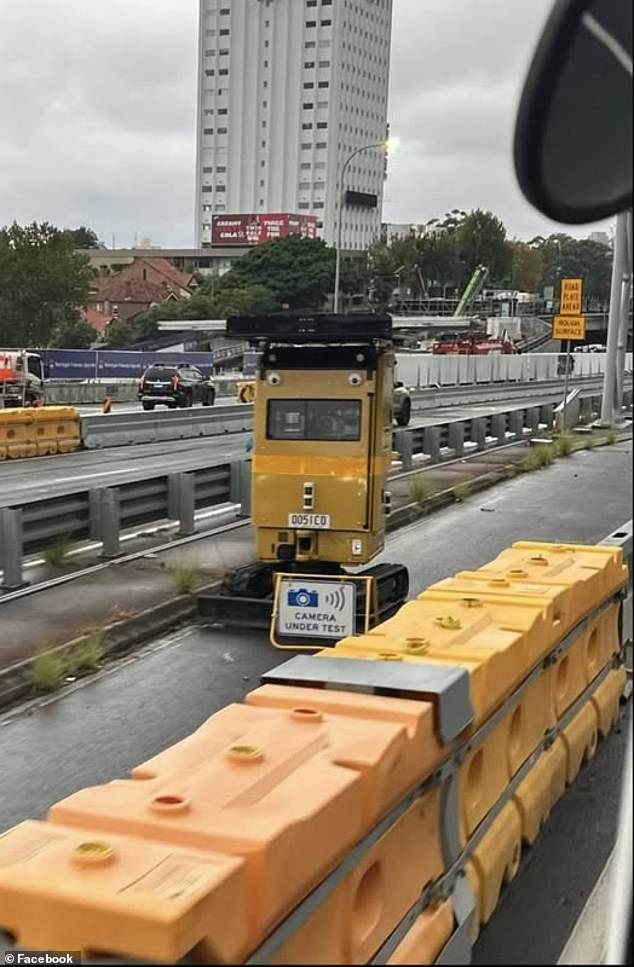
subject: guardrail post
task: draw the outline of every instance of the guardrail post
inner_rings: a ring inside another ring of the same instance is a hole
[[[195,486],[194,473],[178,473],[169,475],[168,480],[168,518],[178,520],[180,524],[179,531],[179,536],[189,536],[195,533]]]
[[[540,405],[540,423],[551,429],[554,423],[554,404],[550,403]]]
[[[580,400],[579,422],[583,424],[588,424],[592,422],[593,414],[592,399],[587,397]]]
[[[532,434],[538,433],[539,429],[540,415],[540,408],[537,406],[533,406],[526,409],[526,420],[525,424]]]
[[[454,422],[449,424],[448,439],[449,447],[455,452],[456,456],[460,456],[464,454],[465,424],[462,422]]]
[[[239,517],[248,518],[251,513],[251,460],[242,460],[231,463],[230,482],[230,500],[234,503],[240,505]]]
[[[105,488],[100,491],[100,518],[101,534],[100,538],[102,545],[101,557],[109,560],[121,555],[120,540],[120,502],[118,490],[111,488]]]
[[[412,461],[413,453],[413,436],[411,432],[405,429],[400,429],[395,431],[394,436],[394,446],[399,455],[402,465],[403,472],[411,470],[413,465]]]
[[[523,436],[524,422],[524,412],[521,410],[517,410],[510,413],[510,432],[520,438]]]
[[[502,444],[506,442],[506,414],[503,413],[493,414],[491,420],[491,436],[498,440],[498,444]]]
[[[101,519],[101,490],[97,489],[93,489],[89,491],[89,516],[90,538],[94,541],[101,541],[102,530]]]
[[[440,459],[440,427],[436,426],[430,426],[424,428],[423,441],[423,452],[436,461]]]
[[[8,591],[18,590],[29,583],[24,581],[22,567],[23,551],[22,514],[21,509],[5,508],[0,508],[0,560],[3,569],[2,588]]]
[[[486,447],[486,418],[481,417],[471,419],[471,441],[476,444],[478,450],[484,450]]]

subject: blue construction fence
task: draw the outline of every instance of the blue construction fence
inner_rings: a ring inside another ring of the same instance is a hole
[[[32,351],[40,355],[44,363],[46,378],[53,380],[96,380],[119,379],[139,379],[148,366],[158,363],[167,365],[188,364],[195,366],[206,375],[214,374],[214,357],[212,352],[165,352],[98,350],[69,350],[37,349]]]

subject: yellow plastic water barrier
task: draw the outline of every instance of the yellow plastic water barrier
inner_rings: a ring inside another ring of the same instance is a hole
[[[559,571],[534,561],[541,580],[501,577],[492,565],[436,584],[374,632],[347,641],[308,661],[306,679],[283,666],[241,703],[218,711],[192,735],[132,770],[131,778],[84,790],[53,806],[47,823],[25,823],[0,838],[0,926],[28,948],[78,949],[169,962],[188,955],[204,963],[369,963],[380,952],[385,963],[432,963],[441,955],[466,957],[480,926],[492,917],[503,885],[517,875],[523,844],[533,842],[554,805],[616,721],[625,680],[618,634],[618,594],[626,578],[619,549],[567,548]],[[373,687],[350,692],[359,669]],[[437,682],[454,682],[465,678],[465,692],[444,690]],[[448,739],[447,728],[457,702],[466,702]],[[591,607],[583,607],[578,585],[593,595]],[[536,558],[532,544],[511,549]],[[549,559],[549,545],[539,545],[538,553]]]

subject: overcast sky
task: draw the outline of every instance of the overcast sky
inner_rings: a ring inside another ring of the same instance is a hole
[[[194,203],[197,0],[0,0],[0,224],[38,220],[71,227],[84,223],[94,228],[107,244],[128,245],[145,237],[160,245],[192,245]],[[503,218],[512,236],[527,238],[557,229],[526,205],[515,183],[510,154],[515,108],[528,60],[552,0],[395,0],[390,123],[401,144],[391,160],[383,219],[390,222],[423,222],[452,208],[489,208]]]

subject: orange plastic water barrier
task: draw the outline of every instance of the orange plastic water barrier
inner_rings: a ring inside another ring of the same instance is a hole
[[[114,953],[149,960],[173,961],[189,953],[200,962],[240,963],[406,792],[434,773],[450,754],[438,739],[438,709],[433,701],[284,685],[265,685],[212,716],[192,735],[132,770],[132,777],[82,791],[51,807],[48,823],[26,823],[0,838],[0,927],[11,931],[24,946]],[[622,667],[605,672],[618,648],[618,605],[614,602],[587,621],[565,653],[546,666],[479,745],[466,751],[457,768],[460,797],[457,834],[464,843],[507,789],[509,781],[598,674],[602,682],[540,755],[473,851],[465,869],[478,903],[473,935],[493,915],[503,883],[516,875],[523,843],[532,843],[555,803],[617,719],[625,678]],[[548,545],[517,545],[511,550],[548,560],[527,562],[547,578],[502,577],[492,565],[435,585],[374,631],[327,650],[325,657],[391,660],[468,669],[475,720],[462,737],[465,742],[583,616],[575,573],[583,571],[584,592],[602,594],[598,606],[623,585],[624,573],[619,550],[565,548],[559,570],[550,564]],[[439,784],[427,787],[337,882],[331,892],[281,944],[268,963],[368,963],[447,862],[443,849],[444,801]],[[454,930],[454,909],[450,900],[424,910],[394,951],[389,963],[433,963]]]
[[[243,955],[263,938],[272,925],[301,899],[375,822],[393,800],[431,771],[442,755],[434,734],[433,707],[427,703],[330,693],[327,710],[319,707],[319,696],[288,694],[286,708],[265,706],[280,700],[280,689],[264,688],[248,696],[252,704],[230,706],[211,718],[194,735],[134,770],[134,778],[84,790],[51,807],[51,821],[104,833],[128,834],[199,850],[210,850],[244,857],[249,887],[249,921]],[[416,877],[424,876],[418,890],[442,871],[437,804],[433,816],[425,810],[426,826],[417,833],[420,849],[434,859],[418,858]],[[398,903],[391,867],[402,868],[404,859],[413,848],[411,835],[401,847],[397,827],[386,836],[383,848],[392,852],[382,866],[382,879],[389,878],[394,901],[386,906],[384,917],[389,917],[397,907],[404,914],[409,906]],[[346,903],[346,889],[342,888],[328,901],[338,906]],[[339,944],[342,956],[355,944],[342,938]]]
[[[0,837],[0,925],[14,935],[18,944],[27,949],[80,950],[86,954],[102,952],[159,961],[173,962],[186,956],[204,938],[209,955],[218,963],[234,963],[242,951],[246,926],[246,867],[244,861],[230,856],[191,850],[138,838],[108,834],[88,837],[85,831],[48,823],[26,822]]]

